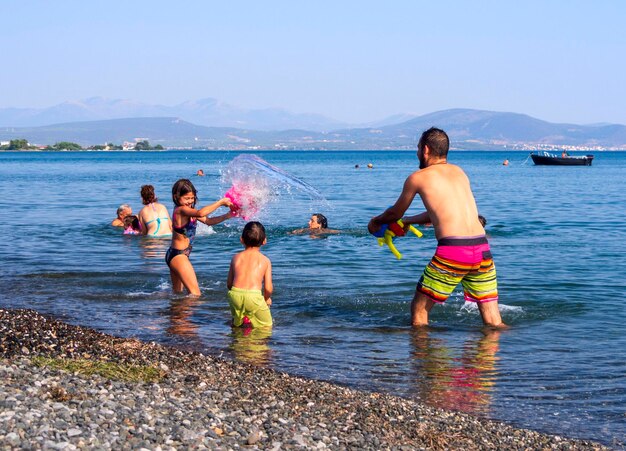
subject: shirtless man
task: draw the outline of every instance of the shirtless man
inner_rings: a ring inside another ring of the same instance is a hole
[[[111,223],[112,226],[117,227],[124,227],[124,219],[128,216],[132,215],[132,208],[127,204],[123,204],[118,207],[117,212],[117,216]]]
[[[428,314],[435,303],[444,303],[459,283],[463,284],[466,301],[477,302],[483,322],[486,326],[503,327],[498,305],[498,294],[495,268],[483,226],[479,223],[477,206],[470,187],[469,179],[460,167],[446,162],[450,139],[444,131],[433,127],[423,133],[418,144],[417,156],[420,163],[420,170],[413,173],[406,179],[402,192],[395,204],[380,215],[371,219],[368,225],[369,233],[375,233],[385,224],[394,222],[401,218],[411,204],[415,196],[419,194],[426,209],[424,213],[403,219],[404,225],[432,223],[438,242],[437,251],[418,282],[411,306],[412,326],[424,326],[428,324]]]

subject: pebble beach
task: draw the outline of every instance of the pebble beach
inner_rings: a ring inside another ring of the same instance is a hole
[[[383,394],[361,391],[165,346],[112,336],[44,316],[33,310],[0,310],[0,444],[3,449],[281,449],[560,449],[608,449],[600,444],[544,434],[460,413],[435,409],[410,400]],[[58,369],[52,362],[98,362],[127,370],[136,367],[150,369],[150,378],[138,381]]]

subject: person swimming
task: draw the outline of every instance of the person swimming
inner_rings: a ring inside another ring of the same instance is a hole
[[[129,215],[124,218],[124,226],[123,235],[138,235],[142,233],[142,228],[139,219],[136,215]]]
[[[172,222],[166,207],[163,204],[159,203],[152,185],[143,185],[140,192],[144,206],[138,215],[142,226],[142,233],[153,237],[166,236],[171,236],[172,232]]]
[[[304,228],[293,230],[290,234],[301,234],[308,233],[312,235],[327,234],[337,234],[341,232],[338,230],[328,228],[328,220],[323,214],[319,213],[314,213],[310,218],[308,224],[308,228]]]
[[[127,204],[123,204],[118,207],[116,212],[117,216],[113,221],[112,219],[111,225],[115,227],[124,227],[124,218],[132,214],[132,208]]]

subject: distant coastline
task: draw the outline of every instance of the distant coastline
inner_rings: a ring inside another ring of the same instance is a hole
[[[131,150],[95,150],[91,149],[69,150],[65,149],[59,150],[35,149],[4,150],[0,149],[0,154],[12,152],[19,153],[69,153],[73,152],[82,153],[138,153],[155,152],[159,153],[172,152],[234,152],[251,153],[258,152],[283,153],[287,152],[292,153],[344,153],[356,152],[365,153],[390,152],[415,153],[416,149],[345,149],[341,150],[335,149],[291,149],[287,150],[267,149],[248,150],[246,149],[217,149],[195,148],[177,148],[165,148],[161,150],[151,150],[147,151]],[[475,152],[511,154],[527,155],[536,150],[504,149],[457,149],[451,148],[449,152],[458,153],[473,153]],[[568,150],[571,155],[590,153],[619,153],[626,152],[626,149],[610,150],[606,149],[591,150],[578,150],[574,151]]]
[[[14,140],[25,140],[39,148],[43,148],[67,142],[82,148],[102,150],[114,143],[126,150],[131,150],[140,144],[139,150],[164,149],[194,149],[244,151],[299,150],[321,151],[330,150],[414,150],[422,131],[432,126],[443,128],[451,138],[451,149],[459,150],[584,151],[605,151],[626,150],[626,126],[614,124],[590,125],[556,124],[543,121],[521,114],[462,109],[454,109],[432,113],[401,122],[377,127],[367,127],[320,131],[299,129],[265,130],[198,125],[176,117],[142,117],[61,123],[52,125],[25,127],[0,127],[0,149],[9,150],[9,143]]]

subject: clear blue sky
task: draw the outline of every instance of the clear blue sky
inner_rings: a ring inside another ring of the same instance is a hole
[[[168,105],[208,97],[246,108],[281,107],[297,112],[313,112],[350,122],[369,121],[404,112],[422,114],[455,107],[517,112],[554,122],[590,123],[607,122],[626,124],[626,1],[529,0],[523,1],[328,1],[254,1],[66,0],[1,0],[0,5],[0,107],[44,107],[70,100],[99,96]]]

